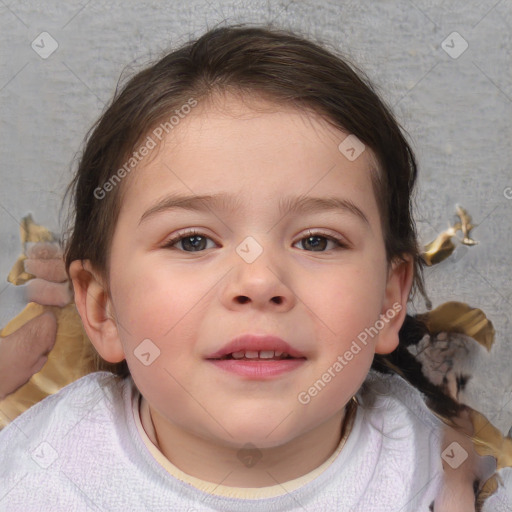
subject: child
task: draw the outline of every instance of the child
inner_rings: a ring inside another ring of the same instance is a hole
[[[423,293],[419,253],[409,204],[416,176],[415,159],[395,120],[368,84],[339,57],[291,33],[268,28],[237,26],[217,29],[171,53],[130,80],[116,96],[91,133],[74,180],[74,221],[64,256],[84,327],[101,360],[97,371],[78,380],[29,409],[0,433],[0,510],[58,510],[289,511],[475,511],[475,497],[494,470],[474,453],[470,440],[442,422],[425,404],[425,395],[390,370],[400,365],[399,338],[412,286]],[[438,414],[464,421],[457,404],[443,396]]]

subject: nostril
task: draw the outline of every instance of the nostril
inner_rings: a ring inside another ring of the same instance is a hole
[[[248,297],[244,296],[238,296],[236,300],[240,303],[243,304],[244,304],[250,301],[250,300]],[[282,297],[274,297],[270,300],[275,303],[278,304],[282,304],[283,300]]]

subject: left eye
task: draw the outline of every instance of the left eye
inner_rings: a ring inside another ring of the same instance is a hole
[[[307,236],[299,240],[297,243],[301,243],[303,248],[310,247],[312,248],[312,252],[325,252],[326,245],[330,242],[335,244],[339,248],[347,248],[346,244],[339,238],[321,233],[309,232]]]

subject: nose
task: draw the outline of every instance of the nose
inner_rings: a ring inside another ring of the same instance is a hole
[[[291,277],[289,268],[286,269],[283,261],[279,262],[276,256],[272,257],[269,250],[264,250],[256,260],[250,263],[237,256],[238,262],[235,263],[235,267],[228,275],[226,284],[223,293],[223,302],[226,307],[233,310],[250,307],[261,310],[269,310],[283,312],[290,310],[296,304],[296,297],[288,284]]]

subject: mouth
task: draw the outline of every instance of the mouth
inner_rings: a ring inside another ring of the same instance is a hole
[[[293,359],[306,359],[305,355],[277,336],[265,335],[246,334],[236,337],[220,349],[205,358],[209,360],[231,360],[257,362],[264,362],[279,361]]]
[[[214,358],[209,358],[209,360],[235,360],[252,361],[256,362],[261,361],[276,361],[292,359],[307,359],[304,357],[299,358],[291,356],[287,353],[279,351],[270,350],[260,351],[242,351],[244,350],[235,352],[223,355],[222,357]]]
[[[303,354],[280,338],[267,335],[254,335],[250,334],[237,337],[216,352],[208,356],[207,361],[221,371],[245,380],[258,381],[267,381],[284,377],[303,367],[307,358]]]

